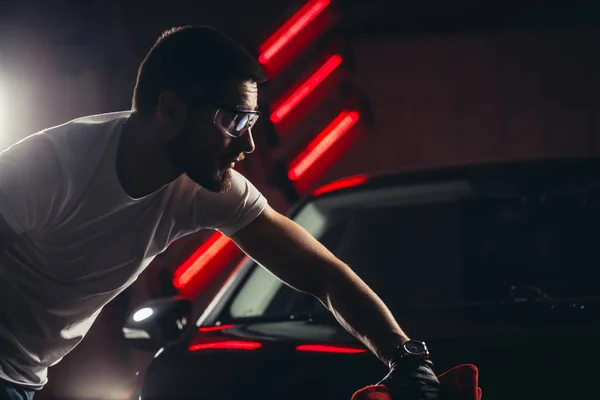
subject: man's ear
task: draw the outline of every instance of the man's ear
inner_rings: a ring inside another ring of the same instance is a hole
[[[187,106],[173,91],[165,91],[160,94],[158,101],[157,116],[163,125],[168,127],[170,134],[175,134],[182,129],[186,119]]]

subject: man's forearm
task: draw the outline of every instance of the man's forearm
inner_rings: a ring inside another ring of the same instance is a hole
[[[257,219],[232,237],[242,249],[277,277],[297,290],[314,295],[330,310],[343,327],[358,338],[382,360],[387,363],[396,347],[408,339],[388,309],[375,293],[347,266],[299,225],[268,207]]]
[[[322,291],[318,296],[325,306],[330,310],[341,325],[360,340],[384,362],[389,364],[396,347],[408,340],[408,336],[402,330],[385,304],[348,266],[340,263],[336,268],[327,268],[330,272],[327,279],[323,281]]]

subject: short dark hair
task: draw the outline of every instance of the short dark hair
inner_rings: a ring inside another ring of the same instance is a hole
[[[133,108],[143,113],[152,111],[158,104],[158,100],[161,93],[166,90],[170,90],[182,96],[194,87],[202,87],[208,90],[216,90],[219,86],[234,80],[251,80],[259,84],[267,80],[264,70],[253,56],[243,47],[216,29],[205,26],[184,26],[172,28],[164,32],[152,47],[139,67],[133,98]]]

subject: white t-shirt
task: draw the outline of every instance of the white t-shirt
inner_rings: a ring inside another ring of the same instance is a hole
[[[130,112],[123,112],[81,118],[30,136],[0,153],[0,213],[19,236],[13,245],[0,254],[0,378],[35,389],[40,389],[47,381],[47,368],[57,363],[81,341],[104,306],[132,283],[158,253],[162,252],[177,238],[204,228],[216,229],[229,236],[247,225],[263,211],[267,202],[258,190],[239,173],[233,172],[233,185],[227,192],[219,194],[206,191],[184,175],[154,193],[139,199],[133,199],[124,192],[116,173],[116,153],[123,124]]]

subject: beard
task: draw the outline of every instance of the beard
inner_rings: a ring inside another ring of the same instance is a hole
[[[218,150],[215,152],[196,152],[192,150],[199,147],[197,143],[194,143],[196,133],[193,130],[184,128],[180,133],[170,140],[167,144],[167,149],[173,165],[181,172],[185,174],[198,185],[212,192],[219,193],[229,190],[232,185],[233,174],[232,173],[232,168],[228,165],[232,162],[237,162],[242,160],[246,157],[244,153],[232,154],[220,154]]]
[[[222,170],[215,168],[211,171],[207,168],[186,168],[182,170],[187,176],[200,186],[212,192],[221,193],[229,190],[232,184],[232,173],[230,168]]]
[[[168,145],[170,157],[172,162],[178,170],[185,174],[198,185],[212,192],[219,193],[227,191],[232,186],[232,172],[230,167],[222,168],[219,164],[220,159],[213,156],[215,155],[206,155],[198,154],[190,155],[185,143],[178,138],[174,138]],[[238,161],[243,159],[245,155],[241,154],[237,158]]]

